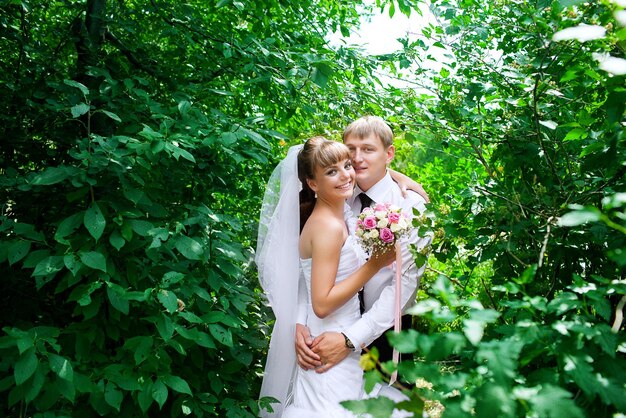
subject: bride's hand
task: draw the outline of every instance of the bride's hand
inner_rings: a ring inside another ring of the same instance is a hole
[[[388,246],[383,249],[384,250],[378,249],[375,250],[370,258],[370,261],[373,261],[379,269],[388,266],[393,263],[396,259],[396,246]]]
[[[312,345],[313,341],[310,335],[308,328],[304,325],[297,323],[296,326],[296,330],[295,347],[298,365],[304,370],[314,369],[322,365],[319,355],[312,351],[310,346]]]

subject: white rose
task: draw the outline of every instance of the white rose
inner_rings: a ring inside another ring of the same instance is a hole
[[[390,228],[393,233],[406,229],[408,226],[407,222],[404,218],[400,218],[398,222],[393,224],[391,224]]]
[[[365,237],[368,238],[373,239],[378,238],[379,234],[379,233],[376,229],[372,229],[365,233]]]
[[[377,226],[379,228],[386,228],[389,223],[387,218],[383,218],[378,221]]]

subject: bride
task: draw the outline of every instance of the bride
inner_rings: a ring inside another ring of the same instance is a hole
[[[377,271],[394,261],[395,253],[391,251],[373,256],[365,263],[353,236],[354,226],[348,227],[344,217],[345,202],[352,194],[355,183],[355,173],[351,165],[350,153],[346,145],[320,137],[312,137],[302,146],[292,147],[283,161],[278,165],[268,183],[261,213],[256,259],[261,283],[276,316],[260,396],[276,398],[280,404],[272,404],[273,413],[263,410],[261,416],[292,417],[351,417],[355,416],[340,405],[340,401],[364,398],[363,375],[356,352],[326,372],[320,374],[312,370],[306,371],[296,367],[294,343],[299,274],[303,274],[308,302],[308,326],[314,336],[329,331],[341,332],[360,318],[357,293]]]

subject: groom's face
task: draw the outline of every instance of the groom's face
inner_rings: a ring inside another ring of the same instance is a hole
[[[344,142],[351,152],[352,164],[356,174],[356,180],[359,187],[365,192],[385,176],[387,166],[393,158],[395,151],[394,145],[385,148],[381,140],[374,133],[362,138],[354,135],[351,135],[345,138]]]

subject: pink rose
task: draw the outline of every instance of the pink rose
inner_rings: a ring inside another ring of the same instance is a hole
[[[388,243],[390,243],[394,241],[395,237],[392,231],[388,228],[384,228],[380,230],[380,238],[383,242]]]
[[[395,212],[390,212],[388,215],[388,219],[390,223],[397,223],[399,220],[401,215],[399,213]]]
[[[381,203],[377,203],[374,207],[374,211],[377,212],[381,211],[385,211],[387,210],[387,206],[385,204]]]
[[[376,227],[377,223],[377,221],[375,217],[373,216],[367,216],[363,221],[363,226],[367,229],[372,229]]]

